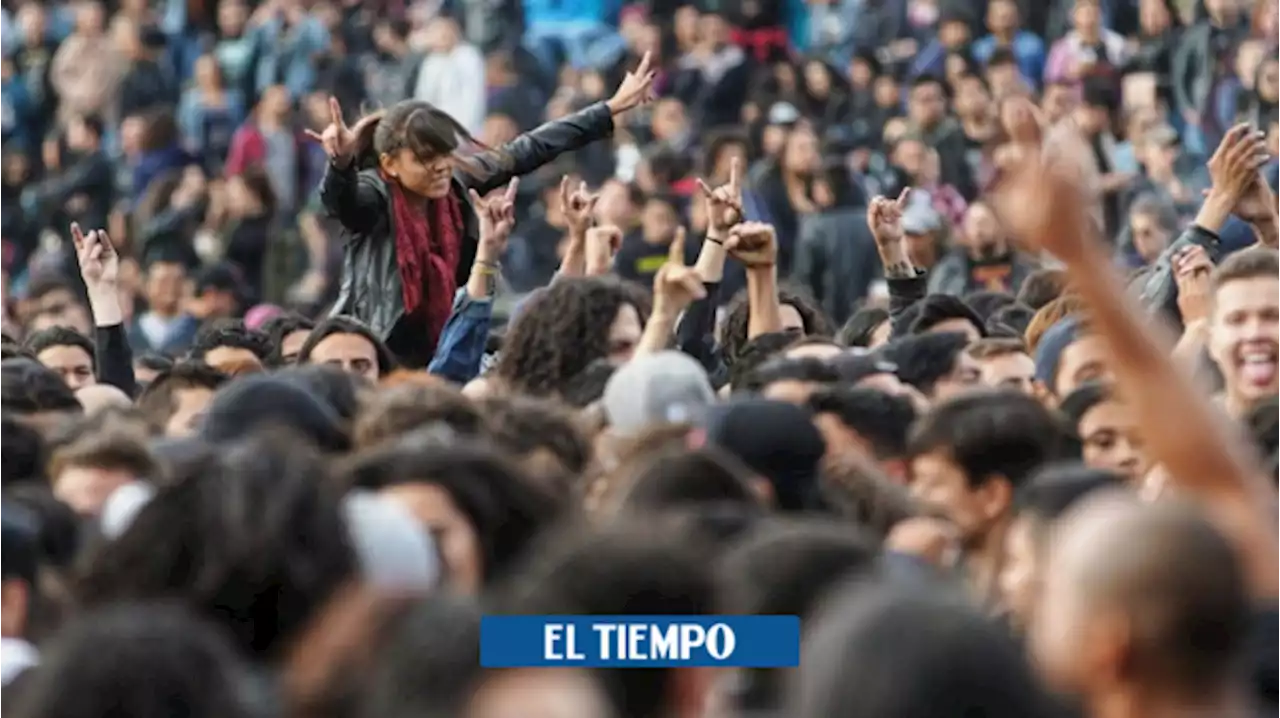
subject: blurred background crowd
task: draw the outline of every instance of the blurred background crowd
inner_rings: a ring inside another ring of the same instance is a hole
[[[779,232],[781,273],[814,294],[835,321],[843,321],[863,300],[884,301],[877,260],[862,226],[868,196],[918,188],[906,226],[917,245],[913,258],[953,294],[980,288],[1015,290],[1026,273],[985,207],[971,206],[1013,155],[997,120],[1002,101],[1019,94],[1034,98],[1051,120],[1071,116],[1087,132],[1103,178],[1102,219],[1121,263],[1132,269],[1151,261],[1194,215],[1209,178],[1204,163],[1228,126],[1246,120],[1277,142],[1277,3],[1273,0],[805,0],[670,2],[499,0],[138,0],[67,2],[5,1],[3,12],[3,223],[7,328],[54,324],[35,300],[51,283],[78,281],[64,231],[69,221],[107,229],[124,256],[126,314],[136,323],[149,311],[204,319],[268,302],[315,314],[334,297],[342,240],[313,195],[324,167],[323,151],[302,132],[324,128],[331,94],[350,115],[412,97],[435,103],[492,147],[607,96],[645,51],[656,57],[658,101],[617,129],[612,143],[596,143],[556,162],[519,188],[519,228],[503,261],[503,280],[516,295],[546,284],[557,266],[567,228],[551,196],[564,174],[603,192],[596,214],[627,231],[617,273],[647,282],[678,224],[704,230],[692,176],[723,181],[734,156],[749,163],[747,218],[772,222]],[[183,343],[154,346],[134,330],[135,347],[175,352]],[[1226,229],[1227,243],[1252,241],[1238,225]],[[741,272],[730,272],[729,289],[742,285]]]

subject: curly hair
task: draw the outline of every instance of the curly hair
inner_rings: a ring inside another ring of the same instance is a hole
[[[609,277],[575,277],[560,279],[529,300],[506,335],[503,350],[496,367],[496,376],[513,389],[530,395],[543,396],[560,393],[568,383],[594,361],[609,355],[609,331],[621,307],[629,304],[638,311],[642,324],[647,322],[650,306],[649,298],[640,287]]]
[[[749,306],[746,291],[742,290],[734,296],[725,309],[725,316],[720,339],[723,360],[730,366],[748,340]],[[794,308],[800,315],[804,329],[803,336],[831,336],[832,328],[829,320],[811,295],[797,288],[783,285],[779,288],[778,293],[780,303]]]

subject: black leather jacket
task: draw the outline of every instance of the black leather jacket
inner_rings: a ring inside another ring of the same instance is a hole
[[[325,209],[344,227],[345,243],[340,290],[331,314],[352,316],[368,324],[384,342],[404,313],[402,288],[396,252],[389,190],[377,170],[342,169],[329,164],[319,192]],[[458,286],[466,284],[478,245],[478,224],[470,205],[467,189],[475,189],[480,196],[508,182],[513,177],[529,174],[562,154],[611,135],[614,127],[610,110],[603,101],[557,121],[545,123],[494,152],[481,153],[472,160],[481,170],[473,174],[455,173],[452,189],[463,204],[463,241],[456,273]]]

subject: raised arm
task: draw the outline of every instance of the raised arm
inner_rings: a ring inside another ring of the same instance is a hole
[[[320,189],[320,198],[327,212],[349,230],[359,232],[372,228],[386,211],[385,197],[372,178],[364,177],[357,171],[354,160],[358,147],[358,139],[368,126],[380,120],[380,113],[363,117],[355,126],[347,127],[338,100],[330,98],[331,123],[320,134],[308,129],[305,134],[321,143],[329,160]]]
[[[748,339],[782,330],[781,303],[778,294],[777,271],[776,263],[778,248],[775,229],[772,225],[754,222],[748,222],[733,226],[725,243],[726,250],[746,267],[748,306]]]
[[[78,224],[72,224],[70,230],[81,274],[85,284],[89,303],[95,326],[96,359],[95,374],[99,382],[116,386],[132,398],[136,393],[136,381],[132,364],[132,354],[123,323],[123,314],[119,300],[118,278],[119,274],[119,256],[105,230],[94,230],[85,236]]]
[[[567,117],[546,123],[499,148],[480,153],[470,160],[473,164],[472,171],[461,176],[463,183],[483,195],[495,188],[505,184],[513,177],[529,174],[564,153],[575,150],[611,135],[614,128],[614,117],[650,100],[656,71],[651,69],[651,57],[647,52],[636,70],[628,72],[611,100],[597,103]]]
[[[1079,211],[1089,199],[1076,158],[1087,152],[1077,137],[1074,146],[1053,146],[1053,152],[1029,151],[1001,187],[996,200],[1002,217],[1016,236],[1030,240],[1064,261],[1074,290],[1088,305],[1090,321],[1109,352],[1118,386],[1135,409],[1151,457],[1165,467],[1172,487],[1196,497],[1237,545],[1249,568],[1252,587],[1257,596],[1274,598],[1277,588],[1277,556],[1274,495],[1251,458],[1247,442],[1236,425],[1211,402],[1170,358],[1173,341],[1162,334],[1160,326],[1147,320],[1124,290],[1124,286],[1087,213]]]

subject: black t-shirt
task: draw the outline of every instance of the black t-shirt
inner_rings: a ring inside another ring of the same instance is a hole
[[[1260,715],[1275,716],[1280,705],[1280,678],[1280,634],[1280,611],[1273,607],[1255,612],[1248,640],[1247,652],[1250,669],[1251,688],[1261,710]]]

